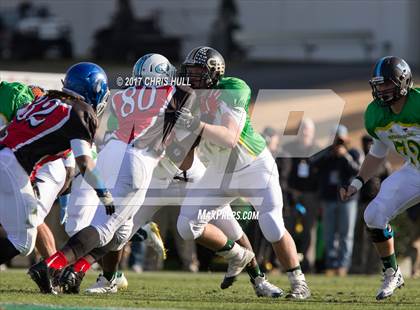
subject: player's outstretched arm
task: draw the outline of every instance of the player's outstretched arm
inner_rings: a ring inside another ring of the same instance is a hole
[[[83,140],[76,139],[71,141],[71,146],[75,157],[76,163],[78,167],[80,172],[84,178],[87,183],[95,190],[100,200],[105,207],[107,215],[111,215],[115,212],[115,208],[113,200],[111,193],[107,190],[94,161],[91,156],[92,152],[90,145],[87,141]]]

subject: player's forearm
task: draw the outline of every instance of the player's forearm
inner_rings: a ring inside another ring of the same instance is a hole
[[[222,125],[214,125],[206,123],[203,130],[202,135],[203,139],[207,140],[217,145],[229,148],[233,148],[237,145],[239,138],[239,132],[235,132]]]
[[[80,157],[76,157],[76,162],[81,174],[85,180],[91,187],[97,191],[100,190],[105,190],[105,186],[103,181],[101,177],[94,161],[90,157],[86,156],[78,156]]]
[[[377,173],[385,158],[379,158],[374,156],[370,154],[367,154],[365,158],[359,171],[358,176],[359,176],[366,182],[371,178]]]

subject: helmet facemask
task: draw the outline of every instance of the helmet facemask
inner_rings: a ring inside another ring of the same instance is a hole
[[[108,99],[110,95],[110,91],[108,90],[102,99],[96,106],[96,113],[98,117],[102,115],[106,108]]]
[[[208,66],[199,64],[186,64],[182,64],[180,69],[179,76],[187,78],[191,85],[195,89],[207,89],[211,88],[217,84],[221,76],[219,72],[218,72],[213,68],[209,68]]]
[[[372,89],[372,94],[373,98],[379,101],[382,106],[390,106],[394,103],[401,98],[401,90],[399,85],[394,81],[390,79],[386,80],[382,77],[373,77],[369,82]],[[388,80],[391,87],[380,90],[380,85],[384,85]]]

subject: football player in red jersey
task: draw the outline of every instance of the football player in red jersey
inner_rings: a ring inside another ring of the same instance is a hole
[[[109,93],[106,74],[98,65],[91,63],[78,63],[67,71],[62,91],[49,91],[46,95],[39,98],[25,108],[18,111],[15,117],[6,129],[5,136],[0,139],[0,208],[0,223],[4,229],[0,238],[0,263],[7,261],[18,254],[29,254],[33,249],[36,236],[36,227],[38,223],[38,202],[31,186],[29,177],[37,165],[53,160],[72,150],[75,156],[77,165],[87,181],[96,191],[107,210],[107,214],[112,214],[115,210],[112,195],[105,187],[92,159],[90,148],[94,138],[98,123],[97,114],[103,110]],[[67,247],[56,254],[53,259],[44,261],[28,272],[44,292],[52,291],[50,276],[54,269],[53,264],[71,258],[78,249],[79,240],[70,240]]]
[[[132,218],[142,204],[154,170],[160,159],[175,122],[175,109],[189,103],[194,97],[191,89],[183,87],[176,87],[170,83],[172,67],[167,59],[161,55],[155,54],[148,54],[139,59],[134,75],[148,77],[149,83],[143,83],[139,86],[131,87],[114,93],[111,100],[113,109],[118,120],[118,128],[98,156],[97,166],[106,181],[106,186],[111,192],[116,201],[116,212],[108,218],[102,208],[90,209],[92,201],[92,194],[82,194],[83,200],[77,193],[79,189],[73,187],[69,208],[69,217],[73,214],[72,208],[78,208],[80,217],[74,222],[70,217],[65,230],[74,238],[79,235],[88,238],[93,230],[99,237],[95,242],[95,248],[88,251],[79,251],[76,262],[65,269],[60,278],[59,283],[64,293],[79,293],[81,280],[92,263],[96,261],[108,252],[120,250],[129,239],[133,225]],[[88,249],[85,241],[81,246],[84,250]],[[80,212],[80,208],[87,211]]]

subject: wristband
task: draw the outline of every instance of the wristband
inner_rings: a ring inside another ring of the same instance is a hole
[[[113,198],[110,192],[106,189],[95,189],[96,192],[99,199],[104,206],[109,205],[113,203]]]
[[[352,181],[350,185],[356,188],[358,192],[361,188],[362,188],[365,183],[363,179],[359,176],[356,176]]]

